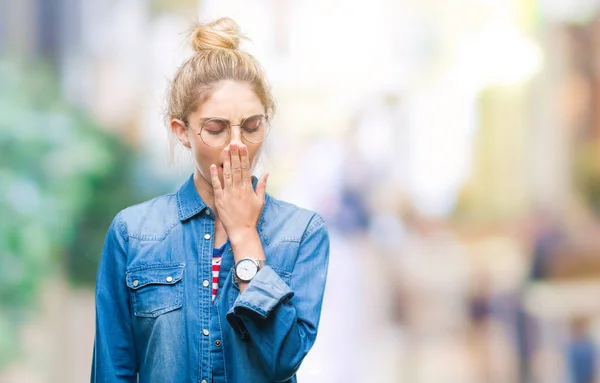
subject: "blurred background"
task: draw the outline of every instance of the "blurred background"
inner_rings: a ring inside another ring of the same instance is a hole
[[[167,128],[162,123],[165,88],[178,65],[189,55],[188,30],[195,21],[232,16],[252,40],[244,46],[264,64],[279,105],[258,173],[270,171],[270,194],[320,212],[329,224],[332,242],[328,284],[318,340],[299,372],[300,382],[405,382],[416,383],[553,382],[582,383],[599,382],[600,300],[600,0],[174,0],[0,0],[0,383],[88,382],[94,331],[94,283],[101,247],[110,222],[119,209],[177,188],[192,172],[191,158],[182,150],[169,161]]]

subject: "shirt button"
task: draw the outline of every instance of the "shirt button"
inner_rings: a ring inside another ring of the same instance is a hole
[[[172,282],[173,280],[174,279],[170,276],[166,278],[167,283],[168,282]]]
[[[207,240],[209,240],[211,237],[211,235],[209,234],[205,234],[204,238]]]
[[[211,214],[210,210],[206,209],[205,212],[206,215],[210,215]]]
[[[209,383],[205,380],[202,380],[201,383]]]
[[[137,280],[136,279],[133,283],[133,286],[136,287],[139,285],[139,281]]]
[[[204,329],[203,332],[204,335],[207,336],[209,335],[209,331],[206,329]]]
[[[205,287],[208,287],[210,283],[208,280],[206,280],[203,282],[203,286]]]
[[[216,340],[214,344],[216,344],[214,345],[218,347],[221,346],[221,342],[220,340]]]

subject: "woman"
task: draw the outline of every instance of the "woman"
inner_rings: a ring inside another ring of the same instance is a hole
[[[240,37],[236,23],[232,19],[224,18],[195,29],[191,37],[195,54],[179,67],[171,86],[168,102],[168,117],[170,129],[178,141],[193,153],[194,173],[178,191],[123,210],[114,219],[109,229],[101,257],[96,286],[96,330],[91,382],[179,382],[222,383],[296,382],[296,372],[316,338],[327,272],[330,238],[320,215],[278,200],[266,194],[267,175],[256,180],[251,173],[267,131],[274,103],[260,66],[252,56],[237,49]]]

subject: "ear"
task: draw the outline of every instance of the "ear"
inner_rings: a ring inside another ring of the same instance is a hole
[[[172,119],[170,126],[173,132],[185,148],[191,148],[191,146],[186,126],[184,122],[178,119]]]

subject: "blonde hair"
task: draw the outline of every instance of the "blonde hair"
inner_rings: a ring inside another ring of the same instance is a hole
[[[256,59],[248,53],[238,48],[240,41],[246,37],[240,32],[238,24],[230,18],[221,18],[207,24],[199,24],[194,27],[191,34],[191,45],[195,53],[180,66],[176,73],[168,90],[167,97],[167,111],[165,115],[167,127],[172,119],[177,119],[187,122],[187,117],[209,98],[214,88],[215,84],[223,80],[229,80],[245,82],[251,86],[264,107],[267,115],[271,117],[275,111],[274,101],[264,71]]]

